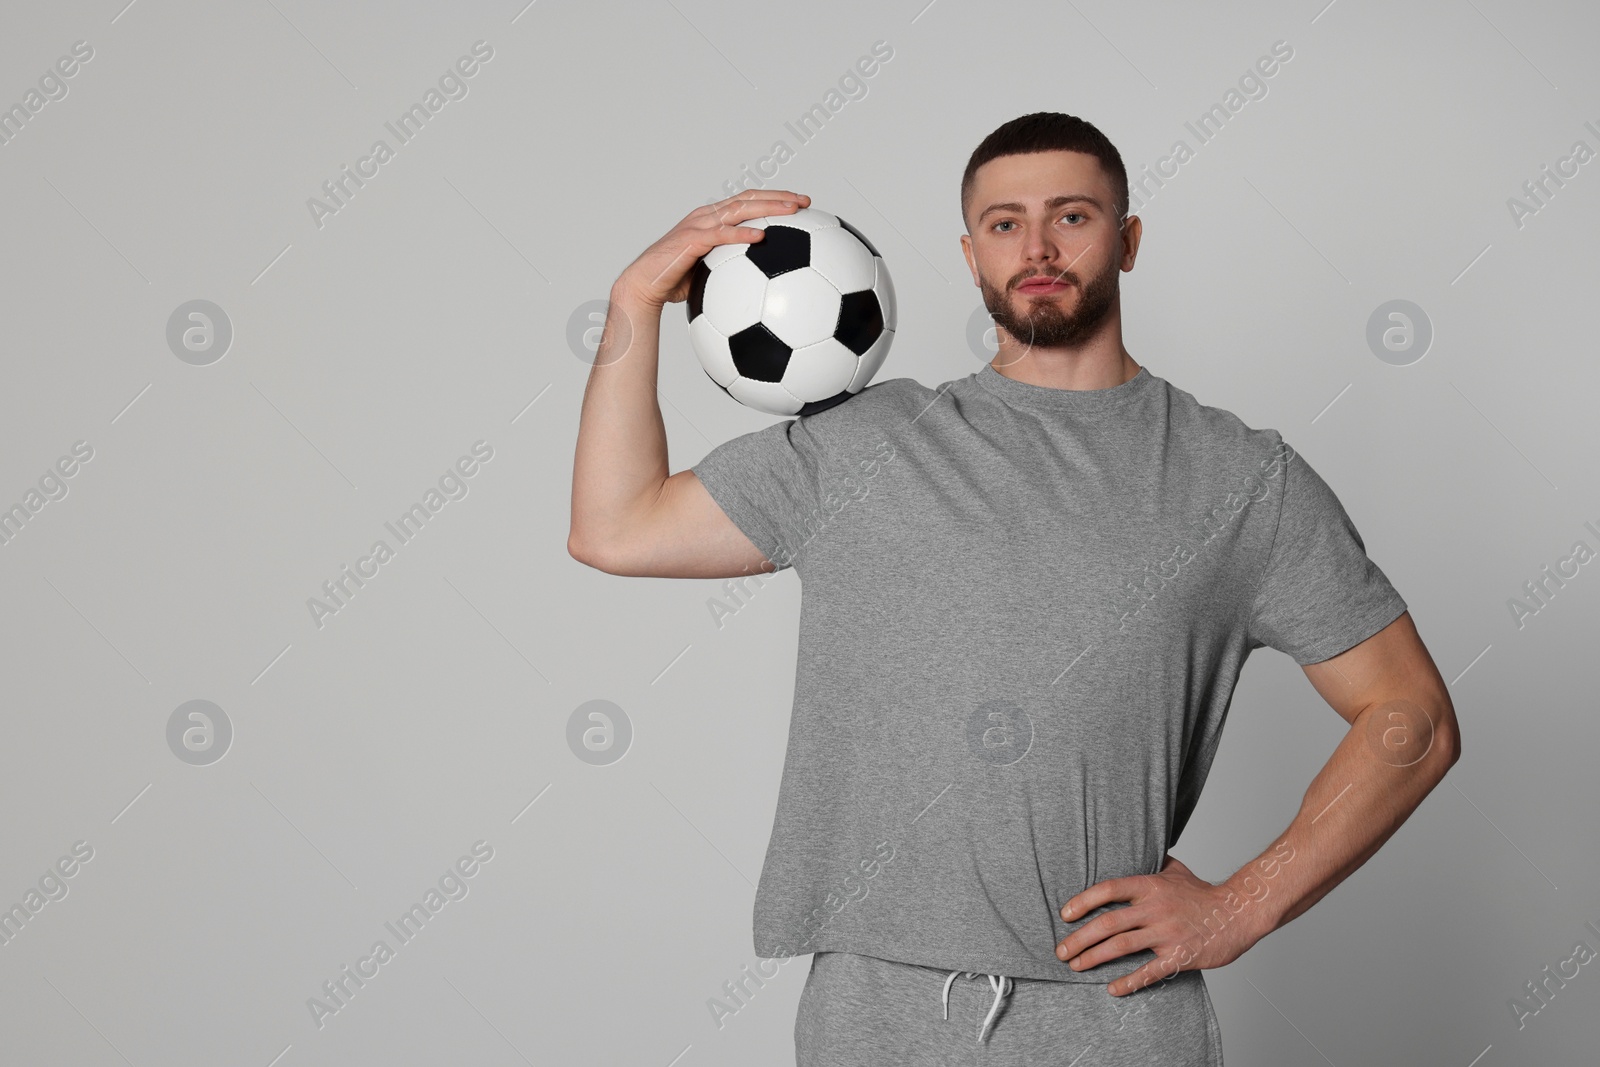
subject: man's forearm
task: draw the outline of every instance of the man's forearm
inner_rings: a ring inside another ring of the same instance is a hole
[[[1270,848],[1222,883],[1251,903],[1244,909],[1257,936],[1261,938],[1304,912],[1369,859],[1419,805],[1460,755],[1452,729],[1453,715],[1442,714],[1438,699],[1418,695],[1413,699],[1380,701],[1364,709],[1308,789],[1297,815]],[[1425,755],[1414,756],[1426,744]]]
[[[613,289],[602,337],[583,397],[574,462],[570,543],[581,546],[595,543],[625,527],[643,499],[659,488],[669,475],[666,433],[657,397],[661,308],[625,299]]]

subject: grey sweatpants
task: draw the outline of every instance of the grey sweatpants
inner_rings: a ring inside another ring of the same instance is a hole
[[[1122,997],[1113,997],[1102,984],[993,976],[950,971],[845,952],[817,952],[801,994],[794,1031],[798,1067],[869,1067],[959,1065],[1026,1065],[1066,1067],[1223,1067],[1220,1031],[1201,971],[1189,971]]]

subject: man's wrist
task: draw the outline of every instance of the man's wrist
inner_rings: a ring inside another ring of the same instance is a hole
[[[664,306],[647,300],[636,295],[631,290],[614,283],[610,290],[608,299],[610,303],[616,305],[632,319],[647,316],[661,316]]]
[[[1233,906],[1233,921],[1241,923],[1252,936],[1252,942],[1257,942],[1278,928],[1289,905],[1288,895],[1277,883],[1277,879],[1264,877],[1254,862],[1220,884],[1220,888],[1232,895],[1226,898]]]

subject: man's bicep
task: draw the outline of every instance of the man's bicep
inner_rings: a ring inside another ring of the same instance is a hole
[[[611,573],[630,576],[698,578],[734,577],[771,571],[767,558],[720,506],[690,467],[668,477],[659,495],[623,544],[617,547],[604,568]]]

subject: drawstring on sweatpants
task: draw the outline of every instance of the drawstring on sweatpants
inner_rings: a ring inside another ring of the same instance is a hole
[[[982,1044],[986,1032],[997,1014],[1003,998],[1009,995],[1013,987],[1013,980],[1008,976],[987,974],[995,994],[995,1000],[978,1033],[978,1042]],[[957,976],[964,973],[958,969],[950,972],[945,982],[943,998],[944,1008],[944,1019],[948,1021],[948,999],[951,986]],[[966,976],[970,978],[979,977],[980,972],[967,971]]]

